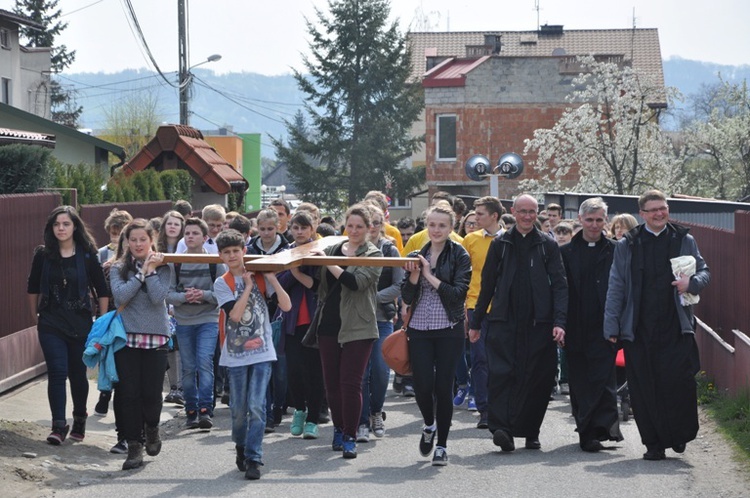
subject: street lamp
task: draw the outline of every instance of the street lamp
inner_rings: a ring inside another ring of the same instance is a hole
[[[194,68],[209,62],[214,62],[219,60],[223,57],[219,54],[212,54],[207,59],[187,68],[187,58],[180,56],[179,86],[180,116],[180,125],[189,125],[189,108],[190,92],[192,84],[192,74],[189,72]]]

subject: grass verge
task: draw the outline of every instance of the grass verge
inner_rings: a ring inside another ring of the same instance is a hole
[[[705,372],[700,372],[697,377],[698,397],[698,403],[706,407],[708,412],[717,423],[721,431],[734,442],[746,460],[750,461],[750,389],[744,389],[734,395],[719,392],[713,383],[707,376]]]

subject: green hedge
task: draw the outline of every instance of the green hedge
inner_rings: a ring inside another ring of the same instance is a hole
[[[34,146],[17,144],[15,145],[7,145],[0,147],[0,194],[29,193],[37,192],[41,188],[49,186],[50,176],[50,164],[52,160],[50,149]]]

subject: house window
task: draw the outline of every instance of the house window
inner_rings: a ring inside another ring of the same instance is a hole
[[[437,137],[436,143],[437,161],[444,161],[455,160],[457,155],[456,152],[456,115],[437,115],[436,137]]]
[[[2,103],[6,104],[11,105],[11,80],[6,78],[2,78],[0,84],[1,88],[0,89],[1,94],[0,96]]]
[[[407,208],[411,207],[411,201],[410,199],[405,197],[401,198],[396,197],[398,198],[392,198],[391,201],[391,207],[396,208]]]
[[[0,48],[11,50],[10,42],[11,43],[10,31],[6,28],[0,28]]]

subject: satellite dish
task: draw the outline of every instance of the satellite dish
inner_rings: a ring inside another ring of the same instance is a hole
[[[491,167],[489,159],[483,155],[478,154],[470,157],[465,164],[465,171],[467,176],[474,181],[482,181],[484,176],[488,175]]]
[[[522,158],[518,154],[512,153],[506,153],[501,156],[496,167],[493,171],[493,173],[506,177],[509,179],[513,179],[517,177],[523,172],[524,166]],[[467,172],[468,170],[468,161],[467,163]]]

